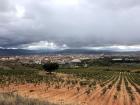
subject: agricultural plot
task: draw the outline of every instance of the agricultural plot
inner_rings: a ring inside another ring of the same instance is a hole
[[[67,104],[72,105],[140,105],[140,74],[138,73],[130,72],[112,71],[98,70],[94,70],[91,68],[86,68],[84,69],[62,69],[57,71],[56,73],[50,74],[40,73],[43,71],[33,70],[0,70],[0,92],[7,92],[13,94],[17,94],[23,97],[29,98],[33,98],[38,99],[42,101],[48,101],[52,103],[63,105]]]

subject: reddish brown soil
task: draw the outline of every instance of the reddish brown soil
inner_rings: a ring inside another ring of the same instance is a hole
[[[36,98],[40,100],[53,102],[54,103],[61,104],[65,103],[73,105],[140,105],[140,94],[136,93],[138,92],[133,93],[135,98],[136,99],[132,102],[129,96],[125,87],[124,79],[123,78],[121,86],[121,90],[118,92],[116,89],[116,85],[113,85],[111,89],[107,89],[106,93],[103,95],[101,95],[101,94],[103,87],[101,87],[98,85],[97,84],[96,89],[92,89],[94,90],[89,94],[87,95],[85,92],[85,88],[81,88],[79,92],[78,92],[76,88],[71,88],[68,90],[67,88],[63,88],[59,89],[49,88],[47,91],[47,87],[45,84],[41,84],[36,86],[32,84],[16,85],[13,84],[6,87],[0,88],[0,92],[13,92],[14,94],[18,94],[24,97],[32,98]],[[135,91],[135,89],[129,82],[129,86]],[[114,95],[117,94],[117,99],[114,99]]]

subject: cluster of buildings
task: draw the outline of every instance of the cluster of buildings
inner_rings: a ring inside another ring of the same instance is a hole
[[[60,65],[62,65],[68,67],[75,66],[73,67],[82,66],[87,67],[87,62],[85,63],[84,61],[89,61],[88,63],[91,61],[92,62],[94,61],[92,60],[99,59],[104,59],[108,60],[112,62],[118,62],[122,63],[121,62],[125,63],[129,62],[127,63],[134,62],[140,62],[140,58],[139,57],[125,56],[116,56],[100,55],[85,55],[81,54],[77,55],[62,55],[58,54],[60,55],[40,55],[24,56],[1,56],[0,58],[0,62],[4,62],[8,61],[16,63],[29,64],[44,64],[48,62],[55,62],[59,64]]]
[[[77,64],[82,62],[84,60],[92,59],[96,59],[100,58],[99,54],[98,56],[92,55],[55,55],[51,56],[47,55],[49,56],[45,55],[47,56],[43,55],[45,56],[41,55],[43,56],[39,55],[33,55],[31,56],[7,56],[3,57],[5,56],[0,57],[0,61],[14,61],[19,62],[25,64],[43,64],[49,62],[57,62],[59,64],[66,64],[73,63],[77,63]]]

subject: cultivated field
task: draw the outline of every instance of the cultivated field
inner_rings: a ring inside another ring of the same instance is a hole
[[[52,74],[47,74],[43,71],[39,70],[28,69],[30,70],[10,69],[5,69],[7,70],[1,69],[0,72],[0,91],[1,93],[5,93],[12,94],[15,98],[15,95],[21,96],[21,97],[34,99],[38,100],[42,102],[48,101],[53,104],[54,103],[60,105],[140,105],[140,73],[138,73],[140,67],[136,66],[128,66],[124,65],[118,66],[119,65],[115,66],[106,67],[102,66],[97,66],[88,68],[66,69],[61,69],[56,72]],[[32,104],[35,105],[37,104]],[[40,104],[43,105],[45,104]]]

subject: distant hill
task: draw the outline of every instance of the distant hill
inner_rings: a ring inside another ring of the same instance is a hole
[[[61,54],[98,54],[111,55],[128,55],[137,56],[135,55],[140,56],[140,51],[129,51],[123,52],[108,50],[99,50],[85,49],[68,49],[64,50],[56,52],[56,53]]]
[[[123,54],[128,55],[140,55],[140,51],[134,52],[119,52],[104,50],[98,50],[82,49],[73,49],[57,50],[32,50],[16,49],[0,49],[0,56],[4,56],[19,55],[40,55],[55,54],[100,54],[111,55],[116,54],[125,55]]]
[[[53,54],[58,53],[56,51],[52,50],[32,50],[18,49],[0,49],[0,56],[6,56],[19,55],[40,55],[44,54],[42,55],[47,54]]]
[[[14,55],[26,55],[36,53],[33,51],[20,49],[0,49],[0,54],[1,56]]]
[[[103,50],[105,51],[101,50],[103,51],[99,50],[95,50],[85,49],[66,49],[64,50],[58,51],[55,53],[64,54],[106,54],[104,53],[111,54],[113,52],[111,51],[107,51]]]

